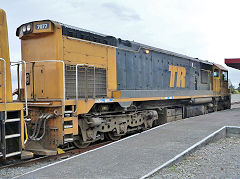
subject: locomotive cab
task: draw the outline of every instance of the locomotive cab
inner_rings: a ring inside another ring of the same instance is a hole
[[[213,91],[215,91],[217,93],[223,94],[227,95],[229,91],[228,88],[228,70],[222,66],[217,64],[214,64],[213,67]]]
[[[227,109],[231,108],[231,96],[230,91],[228,87],[228,70],[222,66],[218,64],[214,64],[213,67],[213,78],[212,76],[213,82],[213,91],[217,94],[221,96],[219,97],[214,98],[214,102],[216,107],[215,110],[220,110]]]

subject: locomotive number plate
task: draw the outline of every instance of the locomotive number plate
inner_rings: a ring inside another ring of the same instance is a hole
[[[48,23],[45,23],[41,24],[36,24],[35,27],[36,30],[47,29],[49,28],[49,24]]]

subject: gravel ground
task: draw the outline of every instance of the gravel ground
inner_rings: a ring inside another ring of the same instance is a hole
[[[163,169],[155,174],[148,178],[180,178],[178,179],[187,178],[240,178],[240,138],[230,137],[232,138],[223,138],[213,143],[211,143],[191,154],[186,158],[170,167]]]
[[[33,164],[29,165],[31,166],[19,167],[9,168],[5,168],[1,170],[0,171],[0,179],[12,178],[12,177],[21,175],[34,170],[40,168],[49,164],[54,163],[63,159],[56,159],[58,160],[53,160],[41,162],[37,162]]]

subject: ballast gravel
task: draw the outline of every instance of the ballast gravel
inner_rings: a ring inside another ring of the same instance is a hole
[[[55,159],[57,160],[53,160],[41,162],[37,162],[30,165],[31,166],[17,167],[5,168],[1,170],[0,171],[0,179],[6,179],[11,178],[22,175],[24,174],[40,168],[48,165],[52,163],[54,163],[61,160],[62,159]]]
[[[172,166],[165,168],[157,172],[149,178],[179,178],[177,179],[189,178],[240,178],[240,138],[234,137],[228,138],[223,138],[213,143],[210,143],[191,154],[181,161],[177,163]]]

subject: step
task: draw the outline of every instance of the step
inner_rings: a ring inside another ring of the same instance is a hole
[[[74,128],[73,127],[73,125],[64,125],[64,129]]]
[[[15,122],[20,121],[20,118],[16,118],[12,119],[8,119],[5,121],[6,123],[11,122]]]
[[[64,138],[64,143],[73,142],[73,138]]]
[[[21,151],[19,151],[15,152],[6,154],[6,158],[9,157],[15,156],[16,155],[20,155],[21,153]]]
[[[5,139],[7,139],[13,138],[20,137],[20,134],[13,134],[9,135],[7,135],[6,134]]]
[[[70,110],[71,111],[64,111],[64,114],[72,114],[74,112]]]
[[[24,118],[24,121],[27,122],[31,121],[31,118]]]
[[[74,118],[75,117],[64,117],[64,121],[72,121]]]
[[[64,135],[71,134],[75,133],[74,132],[73,128],[66,128],[68,129],[64,129]]]
[[[68,121],[72,121],[72,124],[68,124],[64,125],[64,134],[67,135],[65,134],[70,134],[77,135],[78,133],[78,118],[76,117],[65,117],[64,120],[64,122]]]

